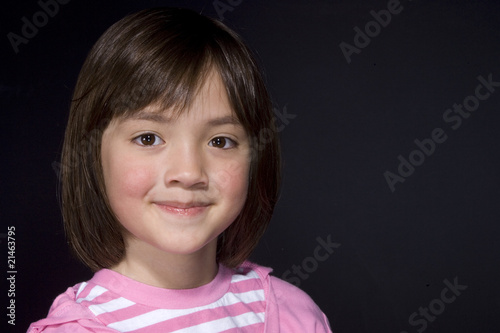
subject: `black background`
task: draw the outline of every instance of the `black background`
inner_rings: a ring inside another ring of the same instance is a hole
[[[275,108],[290,115],[281,132],[284,155],[284,181],[281,198],[270,227],[253,256],[254,262],[273,267],[277,277],[304,263],[309,271],[307,278],[291,274],[326,313],[335,332],[500,332],[499,246],[499,162],[500,87],[496,88],[456,130],[442,118],[445,111],[474,93],[480,76],[500,83],[500,3],[496,1],[458,1],[402,0],[397,14],[392,14],[390,23],[371,34],[370,43],[346,59],[339,45],[343,42],[354,45],[355,27],[365,30],[365,24],[375,19],[370,12],[388,9],[388,1],[266,1],[236,0],[206,1],[72,1],[59,7],[58,13],[15,53],[7,35],[10,31],[21,36],[24,15],[30,21],[41,8],[36,0],[3,3],[1,14],[2,41],[0,90],[1,102],[2,190],[0,244],[2,251],[2,325],[9,332],[24,332],[32,321],[45,317],[52,300],[69,286],[92,277],[90,271],[70,256],[64,237],[57,194],[59,183],[51,164],[59,159],[70,98],[80,68],[93,43],[110,25],[131,12],[154,6],[182,6],[220,19],[243,36],[262,63]],[[397,182],[392,193],[383,172],[398,173],[399,155],[407,159],[417,147],[413,140],[428,139],[435,128],[442,128],[447,138],[402,182]],[[7,226],[16,226],[16,326],[7,325]],[[445,280],[468,286],[450,303],[438,308]],[[319,238],[337,243],[333,253],[321,262],[313,259]],[[438,313],[427,320],[417,312],[431,304]],[[232,10],[217,13],[217,3],[228,4]],[[409,317],[415,312],[419,324],[410,324]]]

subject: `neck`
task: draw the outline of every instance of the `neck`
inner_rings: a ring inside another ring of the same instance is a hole
[[[216,262],[216,247],[217,243],[215,238],[215,240],[196,252],[188,254],[178,254],[166,253],[147,244],[136,242],[129,240],[126,247],[127,249],[124,259],[119,263],[111,268],[113,270],[132,279],[152,286],[169,289],[189,289],[199,287],[212,281],[218,273],[218,266]]]

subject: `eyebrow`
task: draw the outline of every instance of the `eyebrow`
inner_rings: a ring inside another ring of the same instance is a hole
[[[229,124],[231,125],[242,126],[242,125],[238,119],[236,117],[232,116],[222,116],[224,117],[215,118],[208,121],[208,125],[213,126],[217,126]]]
[[[154,113],[143,111],[139,112],[135,113],[125,118],[128,119],[147,120],[150,121],[164,123],[171,121],[171,118],[164,117],[162,114],[158,113]]]
[[[172,121],[172,117],[166,117],[162,114],[158,113],[154,113],[142,111],[134,114],[127,118],[157,122],[162,123],[167,123]],[[212,127],[225,125],[230,124],[228,125],[242,126],[241,122],[235,117],[231,115],[226,115],[228,116],[224,116],[211,119],[208,121],[207,125],[212,126]]]

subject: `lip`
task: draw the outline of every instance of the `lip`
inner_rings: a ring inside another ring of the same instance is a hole
[[[171,201],[165,202],[154,202],[155,205],[163,211],[173,215],[184,216],[195,216],[200,214],[204,212],[210,205],[209,203],[199,202],[183,202]]]

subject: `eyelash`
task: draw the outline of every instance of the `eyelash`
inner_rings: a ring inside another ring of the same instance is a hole
[[[134,138],[133,141],[137,144],[144,147],[151,147],[156,146],[164,142],[159,136],[153,133],[144,133]],[[234,140],[228,137],[221,136],[213,138],[209,141],[208,146],[223,149],[229,149],[234,148],[238,146],[238,143]],[[214,141],[219,140],[221,139],[224,140],[224,147],[215,147],[214,145]],[[153,144],[145,144],[142,140],[146,138],[146,137],[150,137],[149,141],[152,138],[154,138]],[[231,147],[226,147],[228,143]]]

